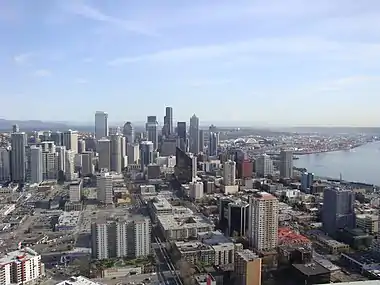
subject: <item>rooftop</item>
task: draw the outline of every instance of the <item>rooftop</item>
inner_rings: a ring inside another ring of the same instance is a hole
[[[321,265],[317,263],[313,262],[314,263],[304,264],[293,264],[292,266],[298,270],[303,274],[307,276],[312,276],[324,274],[329,274],[330,272],[330,271]]]
[[[243,259],[248,262],[251,261],[255,260],[259,258],[259,256],[251,251],[252,250],[246,249],[245,249],[241,251],[237,251],[236,254],[238,255]]]
[[[63,281],[59,283],[56,284],[58,285],[101,285],[101,283],[98,283],[90,280],[84,277],[80,276],[76,277],[70,277],[70,279],[68,280]]]
[[[310,243],[310,240],[304,236],[295,232],[289,228],[285,227],[278,229],[278,239],[279,245],[288,244],[301,244]]]
[[[1,259],[0,257],[0,266],[13,262],[20,262],[24,260],[27,260],[34,257],[39,256],[39,254],[30,248],[29,247],[25,247],[25,248],[18,250],[6,253]]]
[[[212,227],[214,226],[212,222],[202,215],[198,214],[177,214],[173,215],[157,215],[158,219],[162,226],[164,230],[175,230],[195,228]]]

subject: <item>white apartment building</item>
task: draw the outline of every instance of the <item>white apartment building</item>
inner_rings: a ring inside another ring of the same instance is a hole
[[[274,170],[273,162],[269,156],[265,154],[262,154],[256,159],[255,163],[255,167],[257,176],[262,177],[268,176],[273,174]]]
[[[101,202],[105,204],[112,204],[113,202],[113,177],[110,173],[106,172],[104,172],[97,175],[97,199]]]
[[[6,255],[0,258],[0,285],[21,284],[26,284],[34,282],[37,279],[44,275],[44,266],[41,262],[41,255],[26,246],[25,248],[5,254]]]
[[[269,251],[273,250],[277,247],[278,241],[278,223],[279,203],[277,198],[270,194],[266,192],[261,192],[250,197],[249,201],[250,205],[249,213],[250,217],[249,219],[250,223],[249,225],[248,234],[251,246],[260,251]]]
[[[65,176],[67,181],[71,181],[75,179],[76,178],[75,171],[75,155],[76,153],[72,150],[67,150],[65,153]]]
[[[128,143],[127,146],[127,151],[128,165],[131,164],[136,164],[139,162],[140,158],[140,153],[139,144],[133,143]]]
[[[138,215],[132,216],[117,217],[117,219],[102,221],[98,221],[92,225],[91,229],[92,243],[92,257],[99,259],[105,259],[117,257],[132,257],[134,258],[145,257],[150,254],[151,242],[151,225],[150,218]]]
[[[236,162],[229,160],[224,163],[223,170],[223,184],[226,186],[231,186],[235,185],[236,173]]]

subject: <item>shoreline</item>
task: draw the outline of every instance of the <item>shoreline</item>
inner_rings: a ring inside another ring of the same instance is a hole
[[[353,149],[357,148],[372,142],[364,142],[366,143],[356,144],[349,148],[340,148],[328,150],[319,150],[313,151],[301,152],[303,151],[297,152],[292,153],[297,156],[300,156],[314,154],[326,153],[342,151],[349,151]]]

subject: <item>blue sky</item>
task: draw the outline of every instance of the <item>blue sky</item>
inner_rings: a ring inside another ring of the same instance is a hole
[[[244,122],[256,125],[335,125],[380,126],[380,120],[380,29],[380,2],[376,0],[254,0],[207,0],[139,0],[85,1],[59,0],[0,0],[0,98],[3,106],[0,117],[10,119],[31,119],[92,122],[96,110],[108,111],[111,121],[144,121],[147,115],[157,115],[162,122],[165,106],[173,106],[175,120],[188,120],[194,112],[203,122]]]

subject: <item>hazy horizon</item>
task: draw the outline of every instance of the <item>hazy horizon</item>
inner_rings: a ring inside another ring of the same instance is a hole
[[[178,1],[174,0],[150,1],[112,1],[112,5],[105,1],[47,0],[2,0],[0,4],[0,32],[4,43],[0,48],[0,98],[4,107],[1,116],[14,119],[26,119],[92,122],[96,110],[107,111],[111,122],[142,121],[149,115],[155,115],[162,121],[165,106],[172,106],[175,121],[188,121],[194,112],[203,122],[258,122],[266,125],[351,126],[380,126],[380,114],[376,108],[380,103],[380,33],[380,1],[328,0],[315,1],[297,0]]]

